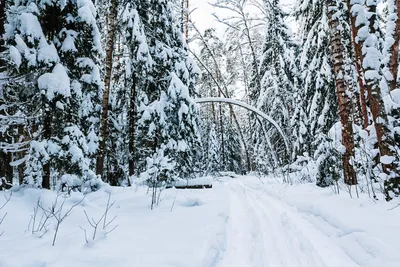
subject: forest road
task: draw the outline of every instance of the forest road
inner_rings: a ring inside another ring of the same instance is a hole
[[[245,179],[233,179],[225,184],[226,188],[229,192],[229,209],[225,228],[226,241],[223,247],[218,261],[213,263],[213,267],[322,267],[360,267],[344,250],[337,245],[325,234],[308,221],[305,214],[288,205],[285,201],[269,193],[265,186],[256,185],[252,183],[247,183]]]

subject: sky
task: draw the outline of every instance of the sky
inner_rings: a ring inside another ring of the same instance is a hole
[[[196,26],[203,32],[207,28],[213,27],[218,28],[217,23],[212,15],[214,13],[221,15],[225,15],[220,10],[216,9],[209,5],[209,2],[214,2],[217,0],[190,0],[191,10],[194,10],[191,15],[191,19],[195,22]],[[295,0],[281,0],[282,6],[286,9],[293,7]],[[292,23],[291,27],[295,27]]]

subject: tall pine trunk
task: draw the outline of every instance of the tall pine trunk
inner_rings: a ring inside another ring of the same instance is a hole
[[[357,180],[355,171],[351,162],[351,160],[354,156],[354,145],[353,126],[350,114],[351,110],[351,100],[349,97],[348,92],[344,78],[345,69],[344,66],[344,48],[342,42],[340,33],[338,29],[339,23],[336,13],[337,8],[334,0],[327,0],[328,16],[328,20],[329,24],[333,64],[335,77],[336,89],[339,106],[339,110],[342,126],[342,143],[345,148],[345,152],[343,156],[343,160],[344,180],[346,184],[351,185],[357,184]]]
[[[99,147],[96,165],[96,171],[97,175],[103,176],[104,170],[105,148],[108,132],[108,113],[109,99],[111,86],[111,82],[114,50],[116,31],[116,19],[118,8],[117,9],[118,0],[111,0],[111,6],[110,11],[107,22],[108,24],[108,33],[106,47],[106,71],[104,79],[105,88],[104,90],[102,104],[101,122],[100,133],[100,138]]]
[[[360,97],[359,101],[361,105],[361,109],[363,122],[362,124],[364,129],[368,127],[369,123],[367,107],[367,94],[365,86],[364,72],[363,65],[363,58],[362,50],[363,42],[358,37],[360,29],[362,25],[356,25],[357,19],[357,14],[353,14],[352,8],[354,4],[351,3],[351,0],[346,0],[347,5],[349,12],[349,17],[351,29],[351,39],[354,53],[356,69],[357,70],[358,78],[357,80],[360,92]]]
[[[390,9],[389,14],[391,20],[392,20],[394,28],[392,29],[387,28],[387,33],[389,30],[391,35],[390,38],[393,38],[393,44],[389,47],[387,52],[390,56],[389,61],[389,70],[392,77],[388,80],[389,86],[391,91],[398,88],[397,79],[398,75],[399,57],[399,53],[400,31],[400,1],[396,0],[390,0],[391,2],[389,8]],[[388,43],[391,40],[387,40]],[[390,25],[389,23],[388,21],[388,25]]]
[[[380,81],[381,76],[380,73],[380,64],[375,64],[370,61],[375,60],[375,52],[378,48],[378,40],[376,34],[378,23],[376,11],[376,1],[370,1],[367,7],[370,15],[369,22],[369,31],[370,35],[367,47],[367,51],[365,54],[364,63],[366,86],[368,93],[368,98],[375,128],[377,137],[380,156],[377,160],[378,164],[383,156],[391,156],[392,152],[390,148],[390,140],[388,137],[388,130],[387,128],[388,120],[381,94]],[[394,164],[387,164],[382,162],[382,169],[386,174],[390,174],[391,171],[395,171],[396,167]],[[373,54],[369,60],[369,53]]]

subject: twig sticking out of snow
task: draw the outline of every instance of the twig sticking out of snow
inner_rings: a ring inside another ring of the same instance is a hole
[[[110,233],[115,230],[118,226],[119,225],[116,225],[109,230],[107,230],[108,226],[117,218],[116,214],[110,221],[107,221],[107,216],[110,209],[114,206],[115,202],[115,201],[111,202],[111,193],[109,193],[109,194],[106,207],[104,212],[100,218],[96,221],[95,222],[94,217],[90,218],[85,209],[84,212],[86,218],[90,225],[93,229],[92,240],[95,240],[97,232],[98,232],[98,228],[101,222],[103,222],[102,230],[105,231],[106,235]],[[86,243],[89,243],[87,236],[87,231],[84,227],[80,227],[84,232],[85,238]]]
[[[0,210],[2,210],[9,202],[11,198],[12,194],[12,192],[9,193],[11,194],[7,197],[8,196],[4,195],[5,199],[5,202],[0,206]],[[0,225],[2,224],[4,220],[7,215],[7,211],[2,217],[0,214]],[[5,231],[1,231],[0,234],[0,236],[2,236],[4,232]]]
[[[41,202],[39,200],[38,205],[38,206],[43,212],[45,216],[45,217],[54,218],[56,221],[56,229],[53,238],[52,246],[56,245],[55,244],[60,225],[72,212],[75,207],[79,205],[85,199],[86,195],[79,201],[71,206],[66,212],[63,212],[65,202],[65,198],[62,202],[58,207],[58,200],[61,194],[58,194],[55,200],[49,208],[45,208],[43,207]]]
[[[39,197],[37,201],[37,203],[33,210],[33,215],[32,213],[31,218],[28,225],[27,231],[30,231],[30,227],[32,223],[32,227],[31,234],[40,233],[42,234],[38,237],[41,238],[49,231],[48,227],[50,223],[48,223],[49,219],[50,219],[54,216],[50,213],[42,212],[42,214],[39,221],[38,220],[38,214],[40,209],[41,202],[41,198]]]

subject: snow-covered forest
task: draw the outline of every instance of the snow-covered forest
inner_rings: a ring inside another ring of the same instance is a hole
[[[104,182],[114,186],[128,186],[138,181],[159,185],[179,179],[188,179],[225,172],[270,174],[283,175],[288,183],[298,180],[315,183],[321,187],[346,185],[350,190],[367,192],[374,198],[379,190],[389,200],[399,194],[399,106],[400,102],[398,73],[400,22],[398,1],[340,1],[298,0],[291,9],[281,5],[279,0],[218,0],[210,3],[216,12],[215,27],[201,31],[190,17],[191,7],[188,1],[149,0],[145,1],[88,1],[1,0],[1,9],[0,174],[3,188],[24,184],[55,190],[94,191]],[[266,115],[262,117],[251,109],[229,103],[212,101],[215,97],[235,99]],[[201,98],[209,98],[208,104],[195,102]],[[296,29],[287,25],[288,21],[296,21]],[[222,37],[216,29],[225,29]]]
[[[192,19],[200,0],[0,0],[0,267],[86,266],[223,267],[399,267],[400,169],[400,80],[399,74],[400,0],[213,0],[206,4],[212,12],[213,22],[204,23],[209,17]]]

